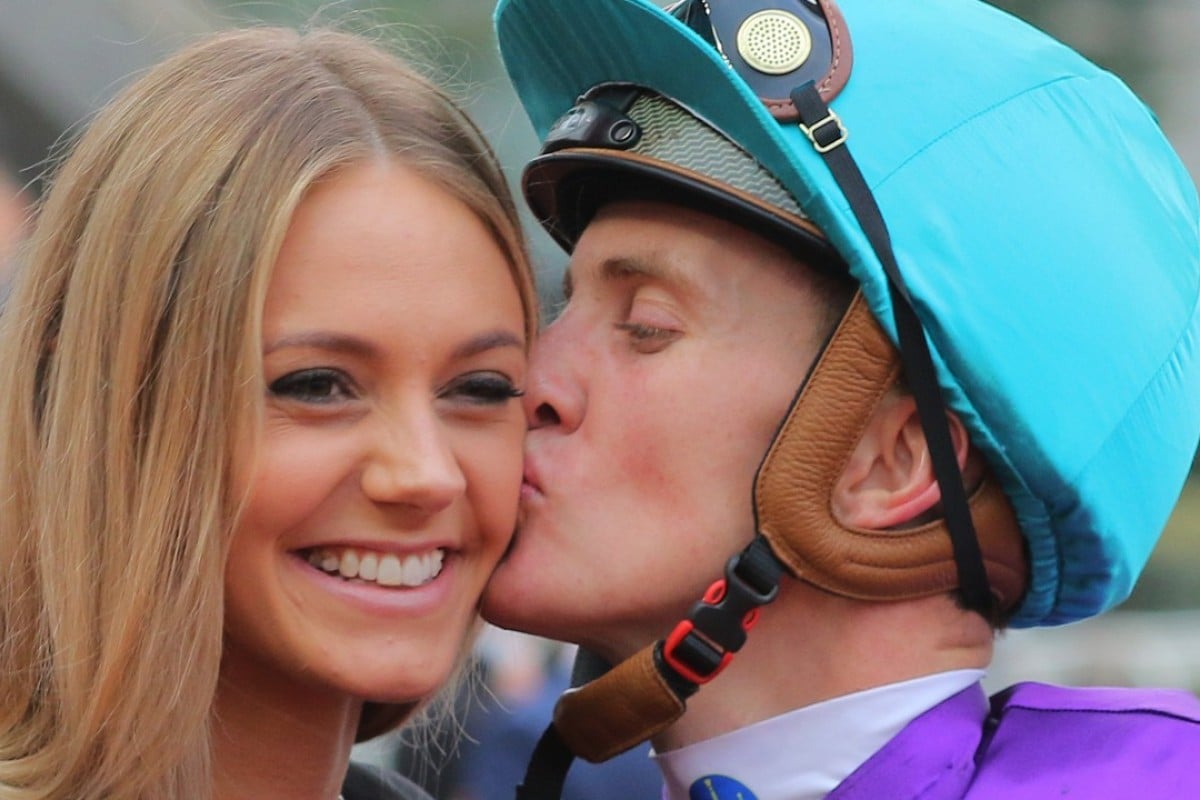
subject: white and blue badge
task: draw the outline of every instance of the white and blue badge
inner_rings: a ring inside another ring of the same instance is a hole
[[[757,800],[756,796],[750,789],[740,782],[730,777],[722,775],[707,775],[693,782],[689,789],[689,800]]]

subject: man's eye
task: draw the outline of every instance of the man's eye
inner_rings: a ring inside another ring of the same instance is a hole
[[[278,378],[269,385],[269,391],[273,396],[309,403],[330,403],[349,398],[353,396],[351,384],[347,377],[339,371],[325,368],[296,371]]]
[[[616,324],[616,328],[627,335],[633,347],[640,352],[647,353],[657,352],[665,347],[681,335],[679,330],[657,327],[635,322],[623,322]]]
[[[499,405],[523,395],[523,391],[516,386],[511,379],[501,373],[491,372],[482,372],[465,375],[447,385],[439,396],[452,399],[458,398],[477,405]]]

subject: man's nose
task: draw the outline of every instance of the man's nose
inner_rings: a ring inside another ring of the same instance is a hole
[[[579,427],[586,409],[586,394],[582,377],[582,369],[586,368],[587,355],[582,341],[564,315],[543,330],[532,351],[524,401],[524,406],[530,430],[555,427],[570,433]]]
[[[391,419],[383,422],[372,434],[373,438],[361,478],[362,490],[373,502],[404,506],[430,514],[443,510],[465,493],[466,481],[455,453],[437,416],[431,411],[410,414],[402,421]]]

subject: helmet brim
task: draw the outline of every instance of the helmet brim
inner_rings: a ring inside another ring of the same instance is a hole
[[[625,200],[660,201],[687,207],[733,222],[788,250],[814,269],[848,279],[845,262],[814,223],[777,208],[722,183],[662,161],[627,152],[588,148],[561,150],[535,158],[526,168],[521,183],[528,206],[551,237],[569,253],[598,209],[610,203]]]

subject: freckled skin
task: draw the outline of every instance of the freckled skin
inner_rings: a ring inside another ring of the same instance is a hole
[[[618,203],[605,208],[581,238],[569,264],[572,293],[560,317],[546,328],[534,350],[525,405],[533,427],[527,441],[527,464],[536,486],[524,493],[519,534],[485,594],[484,615],[498,624],[584,644],[611,659],[620,660],[667,633],[723,569],[724,561],[752,538],[751,489],[756,468],[818,349],[824,311],[818,298],[796,277],[799,266],[785,252],[730,224],[689,210],[650,203]]]

